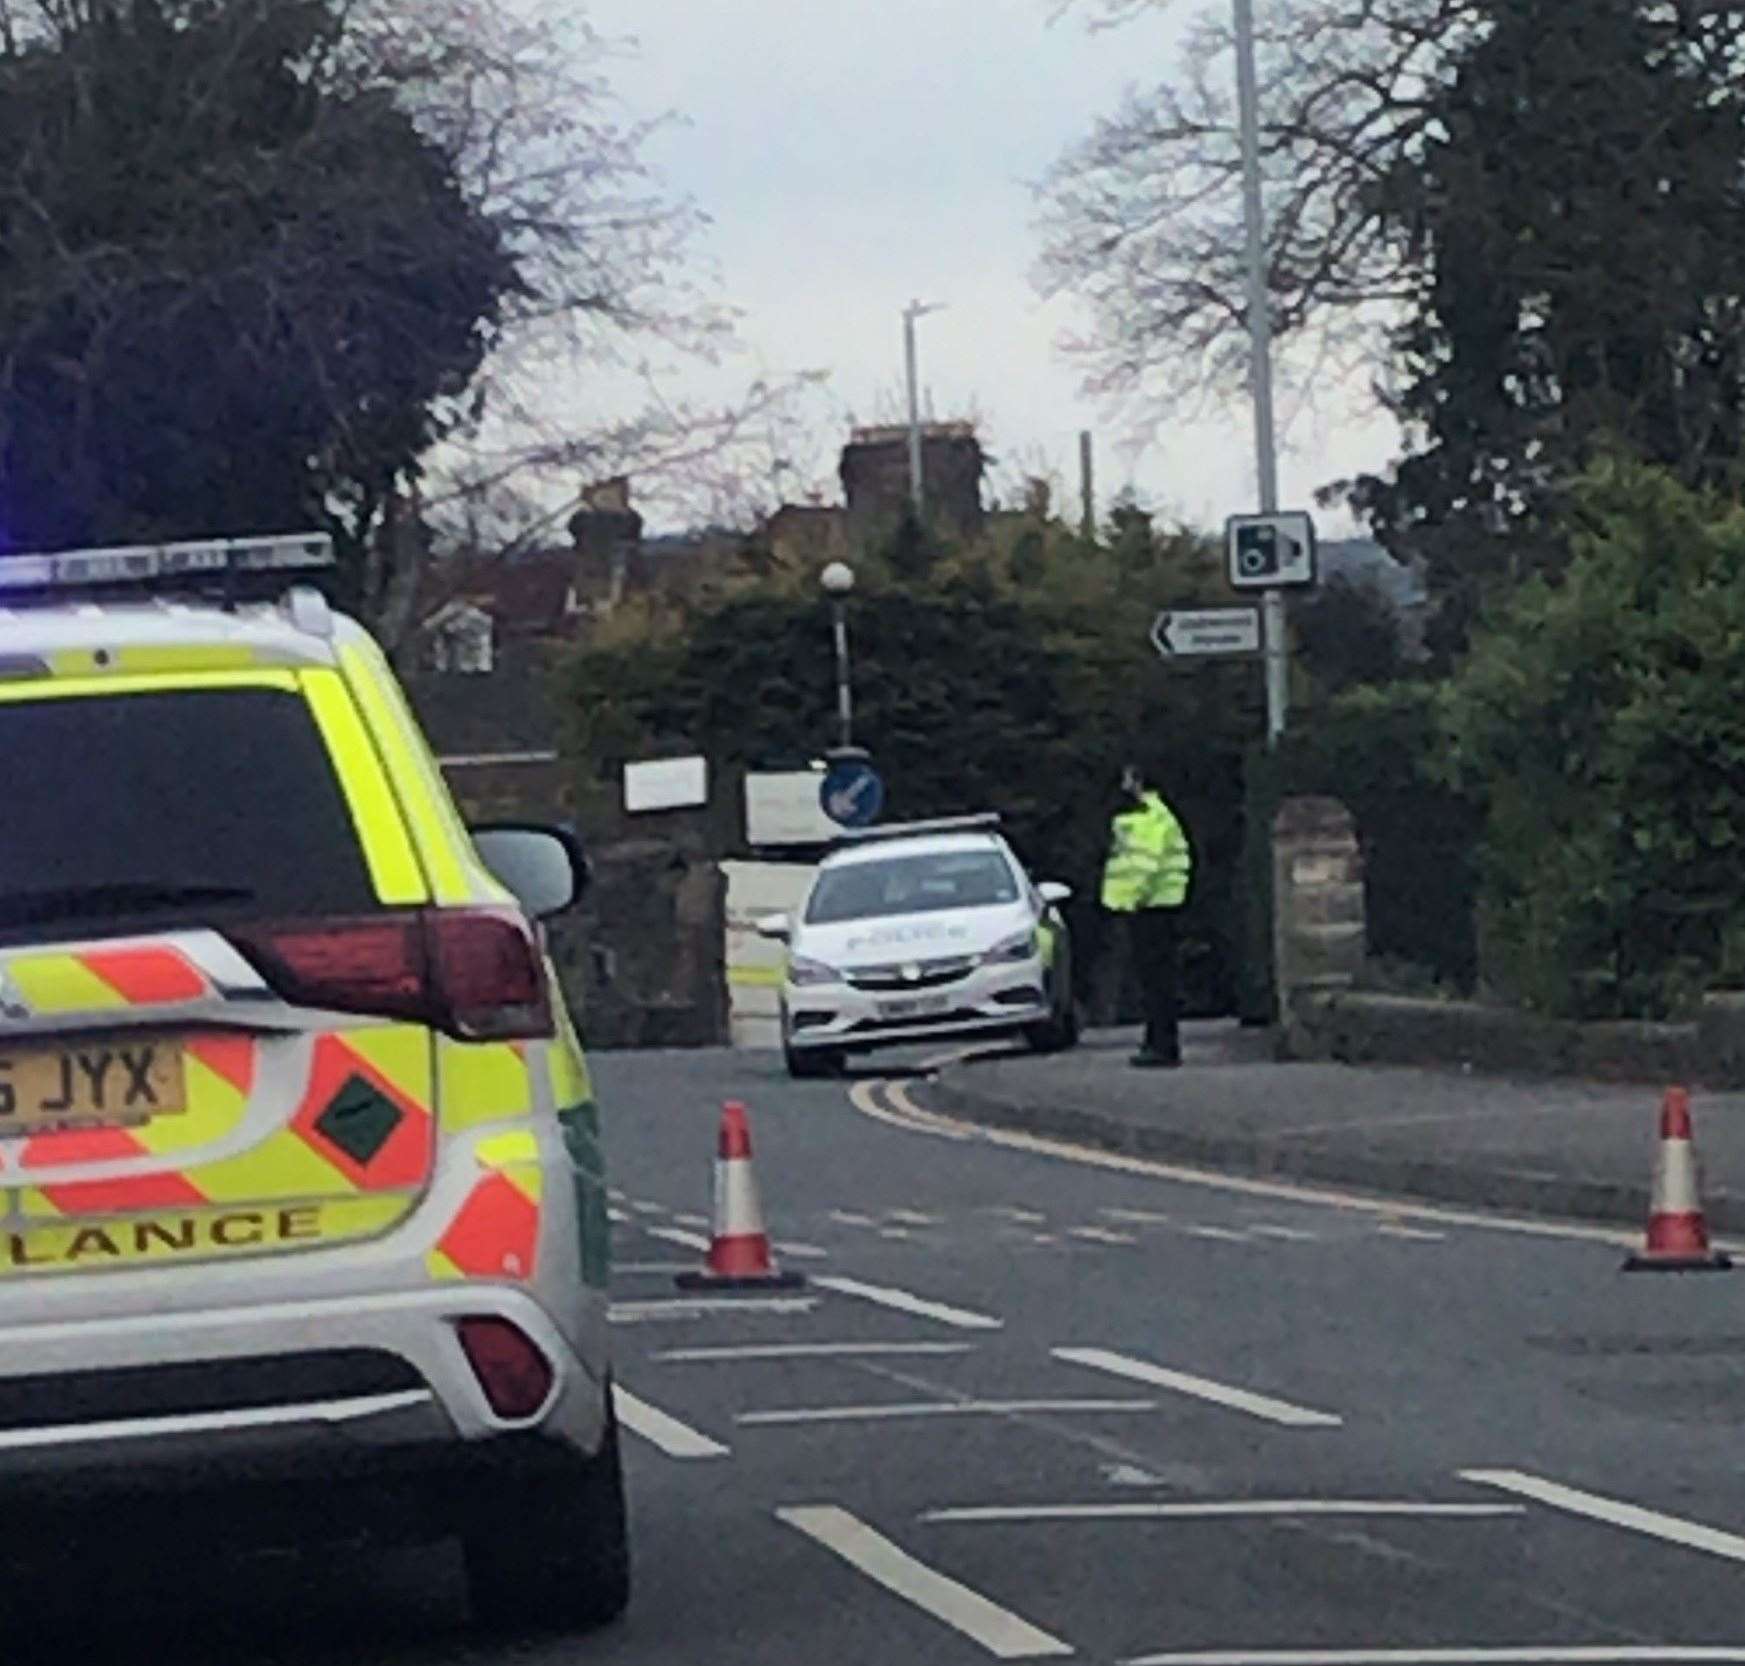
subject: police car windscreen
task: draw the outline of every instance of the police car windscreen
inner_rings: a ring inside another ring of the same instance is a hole
[[[5,813],[0,816],[0,934],[69,936],[224,919],[359,913],[378,906],[345,799],[309,709],[297,694],[263,689],[226,689],[0,702],[0,754],[6,773]]]
[[[806,923],[819,924],[966,908],[1008,905],[1019,900],[1018,884],[1007,860],[994,850],[902,856],[856,862],[823,870],[807,907]]]

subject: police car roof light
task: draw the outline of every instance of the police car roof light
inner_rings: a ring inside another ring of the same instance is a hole
[[[898,824],[888,824],[861,829],[844,830],[837,835],[836,844],[862,844],[887,840],[957,833],[997,832],[1001,825],[1001,816],[996,811],[967,816]]]
[[[239,577],[328,570],[336,566],[331,536],[316,533],[71,550],[57,553],[0,556],[0,604],[26,596],[52,602],[70,592],[132,588],[165,591],[227,583]]]

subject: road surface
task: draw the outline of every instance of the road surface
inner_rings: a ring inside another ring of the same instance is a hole
[[[926,1118],[919,1081],[789,1084],[770,1055],[610,1056],[596,1061],[617,1191],[615,1313],[637,1559],[637,1593],[628,1623],[598,1638],[496,1648],[469,1637],[454,1555],[318,1553],[142,1578],[126,1567],[68,1569],[65,1588],[13,1590],[0,1602],[15,1660],[468,1662],[856,1666],[1028,1659],[1286,1664],[1745,1659],[1745,1276],[1622,1276],[1617,1236],[1204,1179],[984,1136]],[[805,1290],[718,1302],[683,1296],[673,1281],[705,1244],[715,1123],[723,1097],[748,1102],[765,1205],[784,1263],[809,1275]]]

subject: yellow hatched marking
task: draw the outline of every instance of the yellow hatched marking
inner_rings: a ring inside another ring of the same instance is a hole
[[[556,1017],[556,1035],[546,1048],[554,1108],[567,1111],[594,1098],[586,1055],[554,975],[553,980],[553,1010]]]
[[[349,1196],[359,1191],[343,1173],[316,1153],[296,1134],[286,1131],[273,1136],[252,1151],[190,1169],[188,1179],[215,1202],[230,1203],[266,1199]]]
[[[77,665],[63,671],[57,668],[57,680],[0,682],[0,704],[71,698],[108,698],[132,694],[234,689],[263,689],[295,694],[299,689],[295,672],[257,669],[249,671],[169,672],[157,675],[91,675]],[[57,660],[90,662],[90,654],[50,655],[52,668]]]
[[[525,1061],[512,1045],[501,1043],[462,1043],[443,1038],[438,1041],[441,1124],[448,1132],[460,1132],[482,1124],[528,1116],[533,1111],[532,1084]]]
[[[487,1168],[501,1169],[517,1163],[538,1163],[539,1154],[536,1136],[531,1131],[518,1131],[490,1137],[479,1142],[475,1149],[478,1161]]]
[[[429,1032],[410,1025],[351,1030],[342,1037],[345,1046],[367,1062],[406,1097],[426,1109],[431,1109],[433,1097],[432,1042]]]
[[[425,1260],[427,1271],[433,1279],[446,1282],[465,1281],[466,1275],[441,1249],[434,1249],[427,1253]]]
[[[380,758],[338,672],[319,670],[303,673],[304,690],[342,784],[350,813],[365,851],[375,892],[384,905],[420,904],[429,900],[429,890]]]
[[[213,1069],[193,1051],[185,1052],[188,1088],[188,1109],[183,1115],[160,1117],[130,1132],[152,1155],[165,1155],[215,1142],[232,1133],[240,1125],[248,1099],[228,1078]]]
[[[21,956],[5,965],[26,1003],[39,1015],[126,1009],[133,1003],[72,955]]]
[[[399,695],[384,657],[359,642],[342,650],[340,661],[406,814],[437,903],[452,904],[483,900],[478,887],[471,883],[462,859],[465,836],[439,777]]]
[[[537,1207],[542,1202],[544,1178],[543,1168],[536,1163],[511,1163],[503,1166],[497,1171],[507,1180],[531,1203]]]

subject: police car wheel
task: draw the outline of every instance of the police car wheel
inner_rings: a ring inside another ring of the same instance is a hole
[[[609,1396],[606,1437],[597,1455],[577,1465],[521,1481],[505,1479],[489,1507],[462,1534],[468,1587],[475,1622],[495,1632],[594,1629],[619,1619],[628,1603],[630,1582],[628,1537],[617,1421]]]
[[[789,1047],[784,1049],[785,1064],[790,1077],[797,1080],[829,1078],[840,1074],[845,1064],[841,1054],[817,1050],[800,1050]]]

